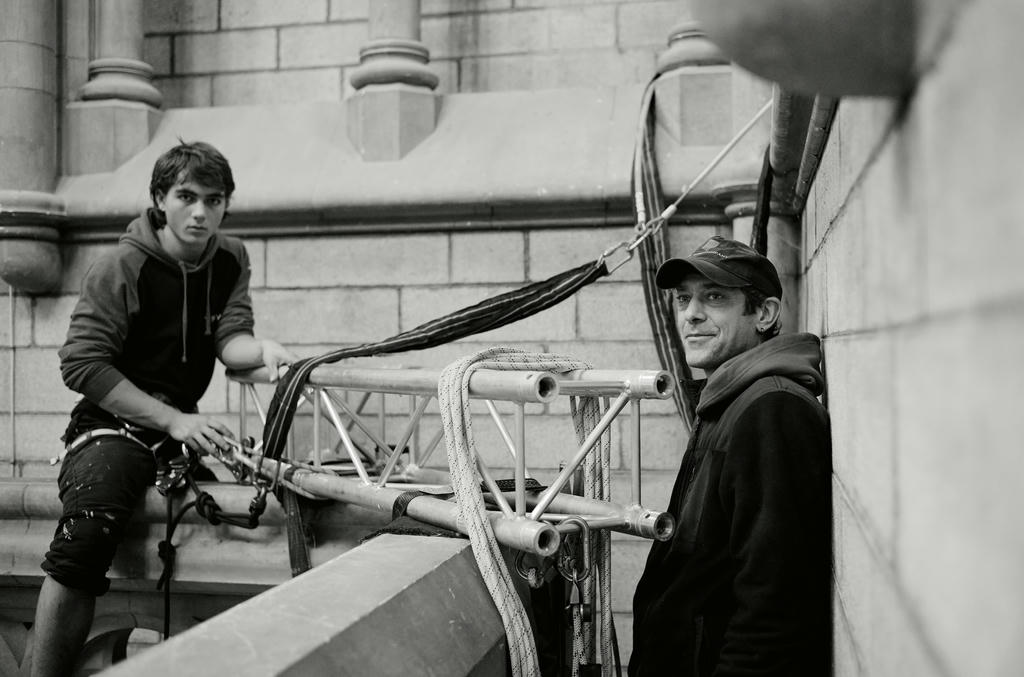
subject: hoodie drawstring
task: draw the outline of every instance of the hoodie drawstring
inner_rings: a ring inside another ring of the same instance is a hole
[[[187,356],[188,314],[188,272],[186,264],[180,261],[178,263],[183,279],[182,322],[182,350],[181,363],[187,363]],[[213,270],[213,261],[211,260],[206,270],[206,288],[205,329],[205,335],[210,336],[212,331],[211,293]]]
[[[187,344],[188,322],[188,316],[187,312],[188,308],[187,270],[184,262],[179,261],[178,264],[182,274],[183,280],[182,320],[182,350],[181,363],[187,363]]]
[[[211,305],[210,301],[213,271],[213,259],[211,259],[207,268],[206,287],[206,302],[205,325],[205,335],[209,337],[212,333],[212,326]]]

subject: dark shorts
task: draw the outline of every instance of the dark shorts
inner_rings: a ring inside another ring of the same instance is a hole
[[[126,524],[155,477],[156,465],[152,451],[124,437],[109,436],[99,438],[64,457],[58,479],[59,495],[63,505],[63,511],[42,568],[49,575],[63,585],[101,595],[109,589],[110,581],[106,576],[117,548],[124,536]]]

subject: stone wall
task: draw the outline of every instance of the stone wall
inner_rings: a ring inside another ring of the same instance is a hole
[[[1024,510],[1021,402],[1024,398],[1024,358],[1020,349],[1024,326],[1024,269],[1018,259],[1024,240],[1021,218],[1024,200],[1017,184],[1024,155],[1024,134],[1018,120],[1024,97],[1007,65],[1018,59],[1014,31],[1024,18],[1020,6],[989,0],[964,4],[933,56],[933,65],[906,102],[850,99],[842,101],[804,220],[805,300],[808,329],[823,334],[834,445],[836,675],[1016,675],[1022,662],[1024,538],[1016,519]]]
[[[367,41],[367,0],[184,0],[177,2],[146,0],[146,59],[153,67],[167,107],[214,106],[342,99],[349,91],[348,74],[359,62],[359,48]],[[689,2],[656,0],[494,0],[423,0],[421,7],[421,40],[431,52],[431,69],[440,77],[439,93],[602,86],[641,83],[653,76],[656,54],[665,48],[670,27],[689,14]]]

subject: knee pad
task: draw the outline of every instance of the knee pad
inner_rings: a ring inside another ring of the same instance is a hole
[[[106,576],[117,548],[123,537],[124,525],[110,514],[98,515],[90,512],[77,515],[64,519],[59,523],[42,568],[46,573],[65,586],[88,591],[96,595],[103,595],[109,588],[110,582]]]

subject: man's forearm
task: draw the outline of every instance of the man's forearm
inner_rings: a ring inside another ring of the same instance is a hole
[[[98,404],[107,411],[138,425],[167,432],[170,428],[174,420],[181,412],[175,408],[149,395],[127,380],[123,380],[115,386]]]

